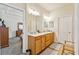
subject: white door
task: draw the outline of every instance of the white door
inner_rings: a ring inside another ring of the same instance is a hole
[[[59,38],[58,41],[62,43],[64,43],[64,41],[72,41],[72,16],[63,16],[65,17],[60,17],[59,20],[59,29],[58,34]]]

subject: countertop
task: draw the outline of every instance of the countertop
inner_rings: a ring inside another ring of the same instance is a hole
[[[54,33],[52,32],[45,32],[41,33],[29,34],[29,36],[34,36],[35,37],[46,34],[50,33]]]

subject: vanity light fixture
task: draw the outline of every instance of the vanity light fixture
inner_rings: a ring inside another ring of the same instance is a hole
[[[29,14],[35,15],[36,16],[40,16],[39,12],[31,8],[28,9]]]

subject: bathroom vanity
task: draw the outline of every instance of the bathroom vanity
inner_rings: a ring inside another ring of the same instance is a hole
[[[54,32],[45,32],[43,33],[31,34],[28,35],[28,48],[31,49],[32,53],[32,55],[36,55],[40,53],[44,50],[51,44],[54,42]]]

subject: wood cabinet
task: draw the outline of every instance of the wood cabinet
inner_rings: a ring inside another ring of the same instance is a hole
[[[54,37],[53,39],[54,35],[53,37],[54,33],[50,33],[46,34],[37,36],[33,36],[29,35],[28,38],[29,43],[28,44],[28,48],[31,49],[33,55],[39,54],[41,52],[45,49],[52,43],[54,42]]]
[[[9,46],[8,42],[9,38],[8,32],[8,28],[2,27],[0,27],[0,48],[8,47]]]

